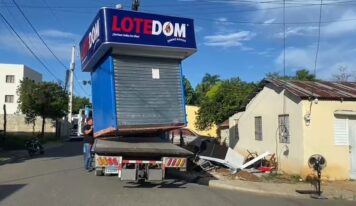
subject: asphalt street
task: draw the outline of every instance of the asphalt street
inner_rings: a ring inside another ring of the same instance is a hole
[[[151,183],[137,184],[133,182],[122,182],[113,176],[109,176],[95,177],[93,173],[89,173],[83,170],[82,161],[83,160],[82,153],[81,142],[67,142],[62,146],[46,150],[46,155],[29,159],[25,159],[10,163],[0,166],[0,206],[7,206],[11,205],[22,206],[36,206],[47,205],[52,206],[73,205],[78,206],[103,205],[107,206],[114,205],[156,205],[167,205],[171,206],[178,205],[186,206],[191,205],[211,205],[220,206],[224,205],[273,206],[279,205],[283,206],[306,205],[321,205],[325,206],[330,205],[355,205],[355,202],[350,202],[338,200],[327,200],[295,199],[289,198],[257,195],[250,193],[242,193],[231,191],[212,189],[206,186],[195,183],[188,183],[183,180],[173,179],[168,180],[162,183]]]

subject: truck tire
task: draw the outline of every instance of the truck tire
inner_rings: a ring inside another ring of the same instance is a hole
[[[103,170],[101,169],[95,169],[95,176],[103,176]]]

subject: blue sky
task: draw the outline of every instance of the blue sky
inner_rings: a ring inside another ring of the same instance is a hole
[[[194,18],[195,23],[198,52],[183,62],[183,72],[194,86],[199,82],[205,73],[218,74],[222,78],[239,77],[246,81],[259,81],[269,72],[283,72],[283,0],[172,0],[168,1],[156,0],[141,0],[140,11]],[[104,6],[112,7],[117,3],[122,3],[126,9],[130,9],[131,0],[118,1],[108,0],[26,0],[16,0],[32,23],[49,46],[62,61],[69,66],[71,45],[77,45],[99,8]],[[346,67],[350,73],[356,74],[356,1],[344,0],[323,0],[320,48],[317,64],[316,75],[320,79],[331,80],[333,74],[337,73],[339,67]],[[286,0],[286,72],[290,75],[300,68],[308,68],[313,74],[317,42],[320,1],[316,0]],[[0,0],[0,11],[22,37],[58,78],[64,80],[65,70],[47,50],[27,24],[11,0]],[[25,64],[42,73],[45,80],[54,80],[9,30],[1,19],[0,24],[0,62]],[[82,96],[90,95],[90,86],[79,87],[79,81],[91,79],[88,74],[81,72],[78,52],[77,51],[76,74],[78,80],[75,85],[75,93]]]

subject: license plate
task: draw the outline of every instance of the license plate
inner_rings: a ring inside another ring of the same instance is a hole
[[[108,174],[117,174],[118,173],[118,169],[117,166],[110,166],[105,168],[105,173]]]

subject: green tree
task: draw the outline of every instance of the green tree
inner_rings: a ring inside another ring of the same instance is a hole
[[[309,70],[305,69],[299,69],[301,70],[297,70],[294,76],[285,76],[281,75],[277,72],[270,72],[266,74],[266,78],[271,79],[275,79],[290,80],[294,80],[311,81],[315,81],[317,80],[314,74],[310,74]]]
[[[18,102],[19,104],[19,108],[24,115],[25,113],[25,120],[28,122],[34,122],[37,116],[40,116],[42,119],[42,124],[41,135],[44,135],[45,122],[46,118],[55,119],[63,117],[67,112],[68,102],[68,98],[67,94],[61,86],[55,83],[51,82],[46,82],[36,83],[30,80],[23,80],[18,89],[19,98]]]
[[[198,110],[196,126],[202,130],[209,128],[214,124],[219,124],[235,113],[240,107],[247,96],[255,89],[256,85],[253,83],[247,83],[242,81],[238,78],[232,78],[232,79],[221,81],[212,86],[206,94],[203,99],[200,105],[200,109]]]
[[[75,96],[73,96],[73,109],[72,111],[74,114],[79,113],[79,110],[84,108],[86,104],[87,105],[91,105],[89,98],[85,97]]]
[[[218,82],[221,81],[219,75],[212,75],[208,73],[206,73],[203,78],[201,83],[200,83],[196,86],[195,93],[195,104],[200,105],[205,95],[213,85],[214,85]]]
[[[305,69],[299,69],[301,70],[297,70],[296,73],[295,77],[293,77],[297,80],[312,81],[316,81],[316,78],[314,74],[310,74],[309,70]]]
[[[183,79],[184,93],[186,101],[186,104],[190,105],[194,105],[195,103],[195,95],[193,87],[192,87],[190,82],[183,74]]]

